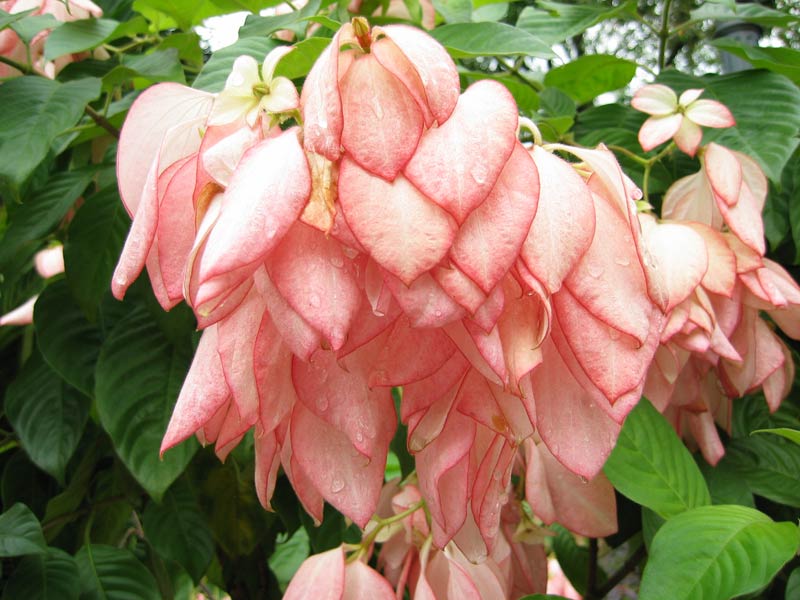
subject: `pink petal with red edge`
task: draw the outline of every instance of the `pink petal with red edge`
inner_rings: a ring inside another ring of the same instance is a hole
[[[310,556],[302,563],[292,579],[283,597],[285,600],[341,600],[344,593],[346,576],[344,551],[340,546],[323,553]]]
[[[712,466],[715,466],[723,456],[725,452],[724,447],[720,438],[715,421],[711,413],[707,411],[698,413],[687,411],[686,415],[688,420],[689,428],[706,461]]]
[[[732,206],[728,206],[722,201],[717,200],[717,206],[725,222],[731,230],[743,243],[761,256],[765,254],[766,249],[764,237],[764,229],[761,209],[758,201],[747,186],[743,184],[740,189],[738,202]]]
[[[457,401],[457,409],[463,414],[490,429],[502,435],[510,436],[510,424],[496,400],[489,383],[475,368],[469,370],[458,392]]]
[[[474,281],[455,265],[450,265],[446,267],[442,266],[435,267],[430,273],[436,281],[449,296],[473,315],[487,299],[486,295]]]
[[[540,175],[540,193],[537,211],[521,250],[521,256],[530,272],[544,284],[551,294],[559,290],[564,279],[590,246],[595,232],[595,214],[591,195],[583,180],[569,163],[535,145],[532,154]]]
[[[671,114],[665,116],[651,117],[646,120],[640,129],[638,135],[638,139],[643,150],[647,152],[670,139],[676,134],[679,129],[684,118],[681,114]]]
[[[272,282],[264,269],[259,269],[254,275],[255,284],[265,297],[268,311],[283,340],[296,356],[306,361],[310,359],[311,355],[322,345],[319,333],[313,328],[298,314],[294,311]]]
[[[307,161],[298,140],[296,128],[291,128],[276,138],[267,139],[247,151],[240,162],[223,197],[220,215],[209,236],[199,269],[200,281],[199,297],[204,297],[203,286],[214,278],[244,267],[252,267],[265,258],[277,245],[300,215],[310,195],[311,185]]]
[[[651,261],[645,268],[648,292],[650,299],[666,313],[689,297],[694,290],[700,283],[708,268],[708,256],[703,238],[691,228],[679,223],[658,222],[652,217],[640,214],[640,221],[643,227],[642,237]]]
[[[460,384],[463,377],[469,368],[469,363],[460,352],[452,355],[442,367],[429,377],[404,387],[403,400],[401,404],[401,418],[403,422],[408,422],[410,415],[426,410]]]
[[[385,454],[395,430],[396,419],[390,390],[382,388],[371,389],[367,386],[365,373],[346,371],[337,364],[335,353],[318,351],[307,364],[295,357],[292,362],[292,377],[298,398],[310,411],[347,437],[354,448],[369,460],[378,459]]]
[[[225,403],[229,396],[229,390],[226,382],[217,348],[218,339],[216,327],[212,326],[203,332],[188,374],[182,387],[161,445],[160,455],[166,451],[192,435],[214,416]]]
[[[724,128],[733,126],[737,123],[728,108],[719,102],[707,99],[700,99],[692,102],[685,110],[685,116],[692,121],[703,126],[715,128]]]
[[[705,89],[691,88],[683,91],[680,95],[678,100],[678,104],[683,107],[688,107],[692,103],[699,98]]]
[[[367,344],[388,330],[401,314],[399,307],[393,300],[389,305],[390,309],[382,316],[376,315],[366,298],[363,298],[346,342],[338,352],[338,356],[340,360]]]
[[[315,485],[305,473],[294,456],[292,450],[292,437],[289,430],[290,419],[286,421],[286,427],[281,427],[276,431],[281,448],[281,464],[301,504],[308,514],[313,518],[315,525],[321,524],[323,517],[324,499]]]
[[[295,405],[290,426],[294,459],[325,500],[363,529],[376,509],[383,481],[388,446],[376,448],[371,460],[356,450],[346,435],[316,416],[302,402]]]
[[[534,370],[531,375],[535,401],[538,432],[552,454],[569,470],[588,479],[593,479],[599,472],[615,445],[621,426],[610,418],[597,404],[596,400],[580,386],[568,369],[552,342],[548,340],[542,345],[543,361],[547,367]]]
[[[630,231],[622,215],[606,200],[594,195],[596,222],[595,236],[590,247],[564,282],[570,293],[588,309],[590,313],[610,326],[633,337],[642,344],[649,334],[652,305],[647,296],[644,276]]]
[[[690,227],[703,238],[708,256],[708,268],[701,281],[701,285],[707,290],[713,293],[730,297],[736,281],[736,257],[727,244],[724,237],[717,231],[700,223],[687,222],[683,225]]]
[[[208,116],[212,106],[214,95],[174,83],[161,83],[151,87],[141,94],[129,111],[120,134],[117,157],[117,174],[121,197],[130,216],[136,213],[144,185],[152,163],[164,140],[166,132],[179,121],[191,121],[201,116]],[[178,145],[177,152],[186,156],[197,150],[197,147],[187,153],[185,145]],[[195,131],[196,143],[198,147],[201,140],[199,132]],[[168,164],[180,157],[174,157]]]
[[[345,571],[345,587],[342,600],[396,600],[395,593],[388,581],[376,571],[359,560],[347,564]]]
[[[447,389],[445,395],[436,399],[427,410],[419,411],[411,415],[408,420],[408,429],[407,446],[412,453],[417,453],[423,450],[441,434],[452,412],[461,387],[457,385]]]
[[[326,338],[334,350],[338,350],[344,344],[351,325],[357,313],[361,299],[361,292],[356,282],[354,269],[351,261],[343,252],[340,244],[312,227],[298,222],[288,232],[267,261],[267,267],[270,277],[292,308],[308,323]]]
[[[703,133],[699,126],[687,118],[683,118],[681,125],[674,137],[674,141],[680,150],[693,158],[702,140]]]
[[[444,547],[461,526],[466,518],[468,491],[468,474],[469,452],[475,436],[475,423],[456,411],[452,411],[441,434],[421,451],[416,454],[416,462],[419,486],[434,522],[434,541],[438,547]]]
[[[486,332],[490,331],[494,328],[503,312],[505,305],[505,294],[501,283],[494,288],[485,301],[475,312],[471,319]]]
[[[407,285],[411,285],[418,277],[441,261],[449,249],[456,234],[457,226],[451,217],[427,198],[406,179],[400,175],[391,183],[370,174],[348,158],[342,161],[339,179],[339,200],[348,224],[360,242],[377,262]]]
[[[492,360],[491,364],[483,357],[485,351],[492,359],[490,352],[491,348],[491,340],[486,340],[480,349],[472,335],[478,336],[483,333],[480,327],[472,326],[471,331],[466,328],[465,321],[448,323],[444,329],[462,353],[477,370],[489,381],[498,385],[503,386],[506,382],[495,372],[494,366],[501,370],[497,360]],[[502,352],[501,346],[496,352]]]
[[[736,151],[731,151],[740,163],[742,171],[742,177],[743,181],[750,190],[757,201],[760,209],[763,209],[767,197],[768,189],[768,184],[767,179],[763,171],[757,162],[747,155]]]
[[[637,110],[653,115],[662,116],[671,114],[677,109],[678,103],[678,99],[674,91],[665,85],[661,84],[650,84],[639,89],[635,94],[631,102],[631,106]]]
[[[265,509],[272,510],[270,501],[274,491],[280,464],[280,454],[275,432],[264,433],[257,428],[254,438],[255,454],[255,487],[260,502]]]
[[[416,28],[405,25],[387,25],[381,29],[400,49],[415,67],[425,88],[426,95],[431,112],[440,125],[450,118],[458,100],[460,91],[459,77],[454,63],[445,49],[433,38]]]
[[[259,397],[259,421],[258,426],[264,432],[269,432],[277,428],[284,419],[291,411],[297,399],[291,375],[292,354],[288,346],[281,341],[280,335],[271,318],[269,312],[265,312],[256,339],[254,349],[254,367]]]
[[[450,250],[450,255],[455,263],[488,294],[513,264],[527,235],[536,212],[539,193],[539,178],[535,164],[522,145],[517,141],[515,148],[486,200],[471,212],[460,228]]]
[[[369,378],[369,386],[395,386],[406,385],[423,379],[438,371],[456,350],[455,346],[447,335],[439,329],[418,329],[410,327],[408,318],[404,316],[397,320],[389,336],[388,342],[381,351],[374,365],[374,370]]]
[[[738,201],[743,178],[741,165],[736,156],[728,149],[715,143],[709,143],[705,150],[703,162],[708,179],[716,196],[729,206],[735,205]]]
[[[512,96],[504,86],[491,80],[482,80],[470,86],[460,97],[456,107],[449,119],[438,127],[425,132],[413,157],[405,168],[404,174],[426,195],[452,215],[459,223],[463,223],[472,211],[488,197],[516,144],[517,108]]]
[[[718,230],[722,224],[722,218],[718,211],[710,185],[703,171],[682,178],[673,183],[667,191],[662,204],[662,218],[667,219],[698,222]]]
[[[487,332],[469,319],[463,319],[463,324],[473,341],[481,356],[497,377],[502,381],[504,385],[508,383],[508,373],[506,367],[502,343],[497,326]]]
[[[423,83],[417,71],[407,57],[389,37],[382,37],[371,44],[370,51],[382,66],[403,84],[414,99],[422,115],[425,128],[429,128],[433,125],[434,117],[431,112]]]
[[[437,599],[483,600],[478,589],[464,568],[456,562],[452,560],[443,552],[436,552],[427,568],[427,578],[431,585]]]
[[[529,473],[532,461],[538,461],[545,480],[529,480],[526,476],[526,499],[530,502],[535,514],[544,520],[548,525],[556,521],[576,534],[591,537],[605,537],[617,532],[618,528],[615,496],[613,487],[602,472],[588,483],[559,463],[544,444],[535,445],[531,442],[526,442],[526,456],[529,462]],[[544,499],[550,503],[552,510],[543,511],[548,515],[547,519],[538,512],[537,508]]]
[[[412,327],[421,328],[430,328],[439,327],[462,318],[466,315],[466,311],[444,292],[429,273],[425,273],[420,277],[409,287],[387,272],[384,272],[384,281],[405,314],[409,317]]]
[[[479,457],[480,463],[476,472],[472,490],[471,504],[472,512],[487,548],[491,551],[498,533],[500,524],[500,513],[503,506],[508,500],[508,495],[507,491],[510,483],[511,469],[516,453],[516,447],[511,444],[502,436],[496,435],[486,452],[480,453]]]
[[[391,182],[403,168],[416,150],[423,128],[423,116],[413,97],[404,84],[381,65],[376,56],[370,53],[356,59],[346,73],[340,83],[341,96],[344,119],[341,141],[347,153],[364,169]]]
[[[523,294],[517,283],[508,277],[504,284],[506,291],[505,310],[497,322],[509,377],[509,385],[512,391],[520,392],[519,382],[528,373],[541,363],[541,354],[539,347],[549,332],[550,324],[550,311],[549,302],[536,295]]]
[[[342,107],[338,81],[339,75],[340,39],[352,37],[352,26],[346,23],[336,34],[329,45],[315,62],[307,77],[301,93],[301,108],[304,126],[304,147],[335,162],[341,155],[341,139],[343,124]]]

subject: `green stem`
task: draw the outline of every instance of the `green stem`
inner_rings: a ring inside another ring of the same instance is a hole
[[[374,542],[379,532],[386,527],[405,518],[418,510],[424,508],[425,504],[424,500],[412,505],[405,510],[390,517],[383,519],[375,519],[376,525],[370,533],[365,536],[360,545],[357,551],[347,558],[348,563],[358,560],[363,554],[367,552]]]
[[[670,36],[669,22],[669,18],[672,0],[665,0],[662,18],[661,28],[658,34],[659,36],[659,44],[658,67],[660,73],[663,69],[665,64],[666,44]]]
[[[623,154],[634,161],[643,166],[645,166],[649,163],[648,159],[643,158],[628,149],[621,146],[615,145],[608,145],[609,149]]]
[[[3,63],[19,71],[24,74],[32,74],[32,69],[28,66],[13,60],[2,55],[0,55],[0,63]]]
[[[104,129],[118,140],[120,136],[120,131],[102,115],[94,110],[90,105],[86,105],[85,110],[86,113],[96,124]]]

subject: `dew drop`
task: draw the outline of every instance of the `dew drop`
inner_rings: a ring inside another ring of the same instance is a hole
[[[384,112],[380,102],[377,98],[373,100],[372,106],[372,110],[374,114],[377,119],[382,120],[384,116]]]
[[[619,340],[621,336],[620,332],[617,329],[609,327],[608,332],[609,330],[609,338],[612,340]]]
[[[342,268],[344,265],[344,261],[342,257],[338,256],[334,256],[330,258],[330,264],[336,268]]]
[[[331,493],[339,493],[344,489],[345,485],[343,480],[338,478],[333,478],[331,485]]]
[[[315,293],[310,295],[309,300],[309,304],[314,308],[319,308],[321,303],[320,297]]]
[[[582,483],[587,484],[589,483],[589,481],[586,477],[582,476],[579,476],[580,479]]]
[[[276,234],[276,232],[274,229],[270,229],[265,232],[265,235],[267,239],[271,239],[275,238]]]
[[[320,396],[317,400],[317,406],[319,410],[323,412],[327,410],[329,406],[329,402],[327,397],[325,396]]]
[[[480,185],[485,183],[488,176],[488,168],[484,163],[479,163],[470,170],[470,175],[475,182]]]
[[[364,434],[360,431],[358,431],[355,436],[356,440],[359,444],[364,442]]]
[[[626,257],[616,257],[614,261],[617,265],[626,267],[630,265],[630,260]]]
[[[595,278],[600,278],[602,275],[604,270],[602,266],[596,263],[589,262],[587,266],[588,273]]]

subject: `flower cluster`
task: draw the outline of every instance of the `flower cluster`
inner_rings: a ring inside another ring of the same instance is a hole
[[[71,54],[61,56],[52,61],[46,61],[44,55],[45,43],[51,29],[45,29],[35,35],[27,46],[11,28],[0,30],[0,54],[20,64],[29,66],[42,75],[52,78],[66,65],[81,58],[81,55]],[[89,0],[71,0],[67,2],[59,0],[2,0],[0,4],[0,9],[11,14],[32,11],[30,15],[51,15],[58,21],[65,22],[93,17],[100,18],[103,14],[102,9]],[[17,69],[6,64],[0,63],[0,78],[18,75]]]
[[[617,530],[613,489],[601,471],[628,413],[645,393],[682,428],[684,422],[711,461],[720,457],[713,421],[728,414],[729,399],[762,386],[773,409],[786,393],[792,364],[783,345],[757,311],[766,309],[789,335],[800,335],[800,289],[780,268],[765,259],[759,213],[767,187],[753,160],[713,144],[701,149],[702,172],[675,184],[664,201],[664,221],[647,212],[641,193],[606,147],[524,146],[517,140],[518,112],[512,96],[497,81],[480,81],[461,93],[456,67],[440,44],[417,29],[399,25],[371,28],[358,17],[342,28],[314,65],[299,96],[288,81],[274,76],[275,66],[289,48],[273,50],[260,70],[252,59],[239,58],[220,95],[163,83],[143,92],[129,112],[118,148],[120,194],[134,222],[112,283],[118,298],[146,266],[157,299],[166,310],[185,299],[194,310],[203,334],[164,439],[162,453],[194,433],[223,459],[251,428],[255,430],[256,490],[267,508],[281,467],[306,510],[319,522],[326,501],[366,531],[363,544],[309,558],[286,597],[313,597],[320,583],[340,597],[355,597],[365,587],[388,598],[408,587],[415,597],[498,597],[544,591],[545,556],[531,521],[558,522],[585,536],[605,536]],[[409,481],[384,485],[384,466],[398,420],[390,391],[403,386],[399,409],[417,469]],[[380,574],[363,563],[381,542]]]

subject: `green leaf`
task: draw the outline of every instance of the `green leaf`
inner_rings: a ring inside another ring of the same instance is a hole
[[[111,277],[122,249],[130,224],[130,220],[120,199],[116,184],[90,196],[78,211],[69,228],[69,236],[64,248],[64,258],[67,281],[72,292],[79,305],[89,317],[93,318],[102,299],[111,284]]]
[[[7,389],[5,400],[5,409],[7,416],[29,457],[35,464],[53,476],[63,485],[66,466],[77,446],[83,431],[89,411],[89,399],[61,379],[47,364],[38,352],[34,352],[11,385]]]
[[[800,125],[800,90],[788,79],[778,74],[762,71],[745,71],[723,76],[694,77],[671,70],[663,73],[658,77],[658,82],[666,84],[679,92],[689,88],[705,88],[703,98],[715,99],[726,105],[732,112],[737,124],[733,127],[724,129],[705,129],[703,143],[716,142],[749,155],[756,160],[770,179],[779,183],[783,168],[800,142],[796,135]]]
[[[472,0],[433,0],[433,5],[437,13],[441,15],[447,23],[470,22],[472,15]]]
[[[710,20],[719,22],[730,21],[745,21],[769,27],[787,27],[799,21],[800,17],[789,13],[769,8],[757,3],[731,3],[730,7],[721,3],[705,2],[698,8],[690,12],[691,21]]]
[[[800,263],[800,202],[796,202],[795,199],[800,192],[800,151],[796,151],[787,164],[782,174],[781,180],[780,201],[774,203],[788,206],[788,217],[792,239],[794,243],[796,251],[794,262],[796,264]],[[771,188],[770,196],[774,195]],[[771,202],[768,197],[768,204]]]
[[[40,524],[36,517],[26,505],[17,503],[0,515],[0,557],[10,557],[42,553],[46,552],[46,545]]]
[[[83,546],[75,557],[80,572],[82,588],[80,596],[82,600],[159,600],[160,596],[156,582],[152,574],[145,567],[130,551],[105,545],[93,544]]]
[[[177,49],[179,59],[197,65],[198,67],[203,65],[203,52],[201,46],[201,39],[199,35],[193,32],[186,33],[174,33],[165,38],[158,46],[157,51],[162,50]],[[122,59],[129,58],[135,58],[129,55],[125,55]]]
[[[299,30],[304,30],[306,26],[305,19],[315,16],[319,9],[321,4],[321,0],[311,0],[299,10],[288,14],[273,16],[267,16],[249,15],[246,20],[244,25],[240,28],[239,33],[240,38],[255,36],[268,36],[277,31],[282,29]],[[264,60],[262,56],[258,61]]]
[[[761,429],[753,431],[752,434],[761,433],[768,433],[778,435],[790,440],[796,444],[800,444],[800,430],[788,428],[774,428],[770,429]]]
[[[52,142],[59,134],[79,121],[83,113],[85,105],[100,95],[100,80],[89,78],[63,83],[36,76],[15,77],[0,86],[0,105],[3,109],[0,113],[0,156],[4,157],[0,165],[0,190],[7,188],[14,196],[18,196],[18,189],[47,155]]]
[[[23,41],[26,44],[30,44],[34,37],[45,29],[51,29],[59,27],[62,23],[55,18],[52,14],[42,14],[40,15],[31,15],[17,21],[11,23],[11,27]]]
[[[554,552],[564,574],[576,590],[582,595],[586,594],[586,584],[588,579],[589,557],[588,547],[578,546],[572,533],[560,525],[556,525],[550,527],[557,534],[552,539]],[[602,584],[607,578],[602,569],[598,567],[598,583]]]
[[[101,334],[96,325],[89,323],[70,292],[66,281],[62,279],[51,283],[38,298],[34,311],[34,322],[39,348],[46,361],[63,379],[86,395],[92,398],[94,391],[94,369],[101,343]]]
[[[27,556],[23,558],[8,580],[2,596],[3,600],[15,600],[19,599],[32,600],[79,600],[80,584],[78,567],[73,557],[62,550],[50,547],[45,554]]]
[[[569,600],[564,597],[559,595],[549,594],[534,594],[530,595],[526,595],[518,600]]]
[[[463,58],[483,56],[511,56],[524,55],[548,58],[555,56],[549,45],[527,31],[504,23],[488,23],[456,23],[436,28],[430,32],[431,36],[438,40],[454,58]]]
[[[791,573],[786,584],[785,600],[795,600],[800,597],[800,567],[796,567]]]
[[[528,6],[521,12],[517,22],[517,27],[524,29],[535,35],[549,45],[566,40],[609,18],[622,18],[630,6],[635,6],[635,2],[629,0],[616,7],[603,6],[598,3],[570,4],[538,0],[537,4],[538,8]]]
[[[617,490],[634,501],[653,510],[666,519],[691,508],[710,504],[710,495],[702,475],[690,454],[669,424],[644,397],[626,418],[615,448],[604,466],[604,472]]]
[[[136,55],[123,55],[122,64],[115,67],[106,73],[103,77],[103,88],[109,90],[135,77],[139,77],[151,82],[159,82],[172,81],[180,83],[185,83],[184,71],[179,59],[179,51],[176,47],[154,51],[148,54]]]
[[[600,94],[619,89],[627,85],[635,75],[637,65],[633,62],[608,55],[584,55],[583,56],[562,66],[557,67],[547,72],[544,80],[545,86],[558,88],[567,94],[579,104],[588,103]]]
[[[311,37],[296,44],[294,50],[283,57],[279,62],[275,71],[275,76],[283,76],[292,79],[306,76],[317,59],[322,52],[331,42],[331,38],[319,37]],[[257,60],[264,60],[262,57]]]
[[[282,592],[284,591],[301,564],[310,555],[309,538],[305,529],[301,527],[296,530],[292,536],[283,541],[278,541],[275,550],[268,561],[271,570],[275,575]]]
[[[142,519],[145,535],[159,555],[175,561],[185,568],[194,581],[199,581],[205,573],[214,553],[214,544],[208,524],[199,509],[194,493],[189,485],[181,480],[177,480],[165,493],[161,503],[150,502],[144,512]]]
[[[642,508],[641,516],[643,540],[648,551],[655,535],[661,527],[666,521],[655,512],[647,508]]]
[[[777,572],[797,551],[800,540],[797,525],[787,522],[775,523],[767,515],[750,508],[732,505],[699,507],[676,516],[665,523],[654,538],[642,579],[640,594],[641,600],[727,599],[757,590],[768,583]]]
[[[4,10],[0,10],[0,31],[8,27],[12,24],[26,17],[36,10],[35,8],[12,14]]]
[[[278,45],[274,40],[266,37],[246,37],[240,39],[235,43],[214,53],[205,65],[193,84],[194,88],[212,92],[219,92],[224,88],[225,82],[232,69],[234,61],[241,55],[247,55],[256,59],[259,63],[263,61],[267,53]]]
[[[714,466],[709,465],[699,454],[696,461],[707,483],[711,497],[712,504],[737,504],[756,508],[753,495],[747,483],[729,461],[724,458]]]
[[[119,25],[117,21],[106,19],[97,19],[91,18],[67,22],[50,33],[45,42],[44,59],[50,61],[61,56],[80,52],[94,48],[101,44],[113,34]]]
[[[800,51],[789,48],[783,48],[755,47],[728,37],[714,39],[711,43],[719,49],[734,55],[747,61],[755,68],[763,68],[784,75],[800,86]]]
[[[104,343],[97,362],[95,391],[97,411],[104,429],[109,433],[117,453],[130,472],[157,502],[186,466],[198,447],[193,439],[180,445],[159,459],[160,444],[191,358],[191,344],[172,345],[147,311],[137,308],[115,326]]]
[[[734,439],[727,445],[725,461],[729,462],[753,493],[783,504],[800,507],[800,487],[798,483],[798,473],[800,473],[800,446],[779,436],[755,436],[748,439]]]
[[[89,185],[95,173],[94,169],[56,172],[47,182],[42,189],[36,192],[14,211],[7,229],[0,245],[0,264],[4,263],[16,253],[21,245],[28,242],[39,241],[52,231],[60,222]]]

